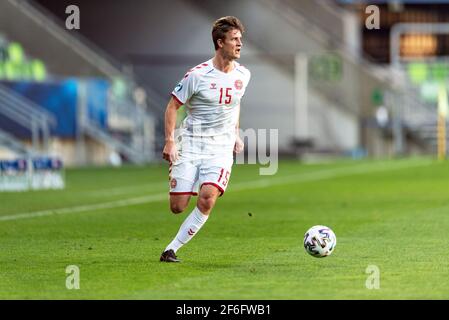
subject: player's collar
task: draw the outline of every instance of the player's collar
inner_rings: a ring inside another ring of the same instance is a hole
[[[213,59],[212,57],[209,61],[209,62],[211,66],[211,67],[220,72],[224,74],[230,74],[236,70],[237,70],[237,69],[240,65],[237,61],[233,60],[234,67],[231,71],[227,73],[222,71],[219,69],[215,67],[213,60]]]

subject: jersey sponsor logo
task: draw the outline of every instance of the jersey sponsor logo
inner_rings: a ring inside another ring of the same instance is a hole
[[[211,83],[210,89],[218,89],[216,87],[216,83]]]
[[[239,79],[237,80],[236,80],[234,84],[236,89],[239,90],[241,90],[243,87],[243,82]]]
[[[170,181],[170,185],[172,189],[173,188],[174,189],[177,185],[177,180],[174,178]]]
[[[179,92],[182,88],[183,87],[182,83],[179,83],[175,88],[175,92]]]

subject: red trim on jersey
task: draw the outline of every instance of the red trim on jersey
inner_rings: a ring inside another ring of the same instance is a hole
[[[201,69],[204,65],[204,67],[209,65],[207,63],[203,63],[203,64],[198,65],[191,69],[187,71],[187,72],[184,76],[184,78],[187,78],[190,74],[192,72],[196,69]]]
[[[215,187],[221,192],[220,196],[222,196],[224,193],[224,189],[222,187],[215,183],[211,182],[205,182],[201,185],[200,189],[205,185],[211,185]]]
[[[195,192],[169,192],[170,195],[191,195],[196,196],[199,194]]]
[[[185,75],[184,78],[187,78],[190,74],[193,70],[194,72],[194,68],[193,68],[189,70],[188,70]]]
[[[184,105],[184,103],[179,100],[179,98],[172,93],[171,94],[172,96],[179,104]]]

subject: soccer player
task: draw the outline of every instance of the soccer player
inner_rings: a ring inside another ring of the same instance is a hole
[[[175,214],[182,213],[188,205],[191,197],[198,195],[196,207],[184,221],[175,237],[162,254],[159,260],[165,262],[180,262],[175,253],[196,235],[208,218],[219,196],[223,195],[229,182],[233,160],[233,152],[240,153],[244,147],[243,140],[238,136],[240,108],[240,103],[250,79],[250,71],[235,61],[240,57],[244,27],[236,17],[228,16],[219,19],[213,24],[212,37],[215,48],[215,54],[213,58],[189,70],[173,91],[165,112],[165,145],[162,157],[170,163],[169,173],[170,187],[170,209]],[[180,128],[181,132],[178,137],[174,136],[177,110],[184,104],[188,113]]]

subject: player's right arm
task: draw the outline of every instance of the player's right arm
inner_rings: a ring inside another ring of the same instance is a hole
[[[163,158],[169,162],[173,162],[177,160],[178,154],[175,142],[174,133],[176,125],[176,121],[177,111],[183,104],[187,102],[196,91],[198,80],[198,75],[191,69],[178,84],[172,92],[172,97],[167,106],[165,114],[165,146],[163,152]]]
[[[172,97],[169,102],[166,109],[165,116],[165,145],[163,151],[163,159],[168,160],[166,161],[172,162],[176,161],[178,157],[178,152],[176,147],[174,134],[176,126],[177,110],[182,106],[180,102],[176,99]]]

